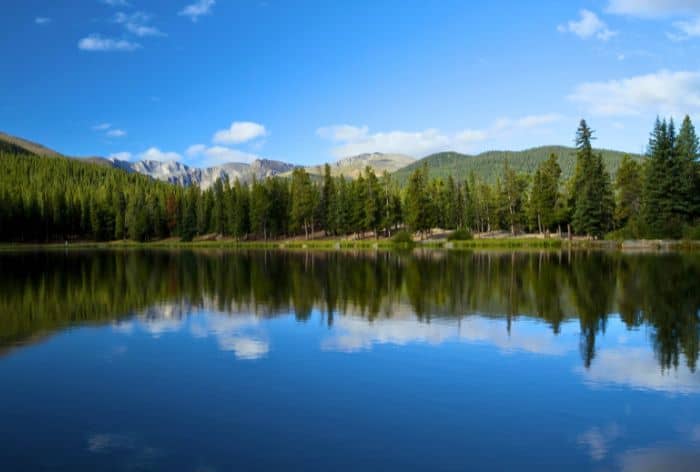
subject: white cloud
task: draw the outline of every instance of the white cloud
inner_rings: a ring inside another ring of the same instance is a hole
[[[123,137],[127,135],[126,131],[125,131],[121,129],[111,129],[105,134],[110,137],[114,137],[116,138]]]
[[[461,142],[468,143],[484,141],[488,139],[488,135],[487,131],[483,130],[473,129],[466,129],[456,134],[455,139]]]
[[[213,142],[221,144],[238,144],[250,141],[257,138],[268,135],[264,126],[260,124],[252,122],[233,122],[228,129],[221,130],[216,132],[213,138]]]
[[[373,152],[394,153],[405,154],[417,157],[431,153],[450,149],[459,150],[465,150],[464,146],[504,136],[519,131],[534,129],[561,120],[563,116],[553,113],[541,115],[531,115],[515,119],[507,118],[502,118],[493,123],[489,128],[481,129],[465,129],[452,134],[446,133],[434,128],[413,132],[397,130],[386,132],[370,133],[366,126],[359,127],[345,124],[318,128],[316,132],[319,137],[339,144],[331,150],[333,155],[338,158]]]
[[[554,337],[538,328],[532,330],[533,324],[521,323],[518,328],[509,332],[502,322],[477,316],[463,318],[459,323],[443,322],[424,323],[412,316],[407,318],[377,319],[370,324],[364,319],[352,316],[344,316],[335,322],[333,335],[323,340],[321,346],[323,350],[350,352],[370,349],[376,345],[384,344],[405,345],[413,343],[422,343],[437,345],[452,340],[470,343],[485,343],[495,346],[504,354],[522,351],[555,356],[565,355],[570,349],[570,340],[565,340],[560,337]]]
[[[317,129],[317,133],[321,138],[337,141],[352,141],[361,139],[367,135],[369,130],[367,126],[360,127],[349,125],[333,125],[335,126],[322,127]]]
[[[684,366],[680,366],[676,369],[663,371],[651,350],[644,348],[631,348],[621,347],[600,350],[597,354],[595,362],[588,369],[578,368],[574,370],[581,374],[586,384],[594,386],[622,385],[638,389],[680,394],[695,394],[700,393],[700,378]]]
[[[690,39],[691,38],[700,36],[700,17],[699,17],[689,21],[682,21],[674,22],[673,25],[677,31],[676,33],[666,33],[670,39],[678,41]]]
[[[148,24],[151,18],[149,14],[142,12],[136,12],[128,14],[123,12],[118,12],[114,18],[114,22],[123,25],[126,30],[132,34],[140,37],[151,36],[167,36],[157,28]]]
[[[165,152],[156,147],[152,147],[137,156],[141,160],[168,161],[176,160],[181,160],[182,156],[175,152]]]
[[[192,145],[186,150],[185,154],[190,157],[195,157],[202,154],[205,150],[206,150],[207,146],[203,144],[194,144],[196,145]]]
[[[197,159],[198,166],[210,167],[233,162],[238,163],[249,163],[262,158],[258,155],[222,146],[216,146],[208,147],[202,144],[196,144],[189,147],[185,153],[189,158]]]
[[[584,9],[580,11],[580,20],[576,21],[570,21],[564,25],[559,25],[557,29],[563,33],[569,32],[574,34],[583,39],[589,39],[594,37],[602,41],[606,41],[618,33],[614,31],[611,31],[605,23],[594,13],[588,10]]]
[[[606,10],[610,13],[646,18],[655,18],[664,17],[681,14],[700,14],[700,0],[610,0]]]
[[[515,121],[515,126],[521,128],[526,129],[530,129],[538,127],[544,125],[554,123],[561,120],[563,118],[560,114],[552,113],[547,114],[539,115],[530,115],[520,118]]]
[[[211,9],[215,4],[215,0],[198,0],[192,4],[188,5],[181,10],[178,14],[181,16],[188,16],[194,23],[198,20],[200,16],[207,15],[211,14]]]
[[[536,128],[559,121],[563,118],[562,115],[555,113],[547,113],[549,114],[535,115],[529,115],[513,119],[506,117],[498,119],[487,134],[487,136],[491,136],[501,133],[513,130],[527,130]]]
[[[604,428],[594,427],[579,435],[577,439],[577,443],[588,448],[590,457],[595,461],[599,461],[605,458],[611,446],[611,443],[622,435],[622,431],[616,423],[613,423]]]
[[[101,0],[101,3],[111,6],[127,7],[131,4],[126,1],[128,0]]]
[[[317,135],[341,144],[333,149],[333,154],[339,158],[366,153],[378,152],[417,155],[424,154],[448,147],[451,141],[450,137],[435,129],[428,129],[416,132],[398,131],[381,132],[370,134],[366,127],[354,127],[347,125],[338,125],[318,128]]]
[[[109,159],[114,159],[124,161],[130,161],[133,157],[132,153],[128,152],[116,152],[118,153],[113,153],[108,156]]]
[[[36,17],[34,21],[36,25],[44,25],[48,24],[52,22],[52,19],[48,17]]]
[[[133,51],[138,49],[142,46],[137,43],[126,40],[120,39],[105,38],[97,34],[92,34],[89,36],[81,39],[78,43],[78,48],[82,50],[89,51],[103,52],[112,51]]]
[[[654,114],[684,114],[700,108],[700,72],[684,71],[671,71],[663,70],[655,73],[623,79],[604,82],[592,82],[580,84],[569,97],[570,100],[580,103],[591,113],[610,116],[635,115],[647,112]]]
[[[113,128],[111,123],[105,123],[98,124],[92,127],[93,131],[104,132],[106,136],[114,138],[118,138],[126,136],[127,132],[122,129],[117,128]]]

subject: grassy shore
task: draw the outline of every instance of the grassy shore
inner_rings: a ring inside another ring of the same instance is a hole
[[[515,238],[489,238],[460,241],[433,240],[417,241],[412,244],[397,244],[388,239],[377,239],[350,240],[338,239],[302,240],[248,241],[236,241],[231,239],[184,242],[174,239],[142,243],[130,241],[56,243],[8,243],[0,244],[0,250],[8,251],[17,250],[38,250],[51,249],[56,250],[75,249],[274,249],[297,250],[384,250],[421,248],[441,250],[536,249],[578,249],[601,250],[619,250],[627,252],[662,251],[675,251],[679,250],[690,251],[700,250],[700,241],[674,240],[642,240],[628,241],[590,240],[576,239],[571,241],[563,239]]]

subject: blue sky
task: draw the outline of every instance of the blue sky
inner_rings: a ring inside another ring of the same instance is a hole
[[[656,115],[697,117],[700,107],[700,0],[492,1],[488,2],[397,0],[382,1],[242,0],[25,0],[6,7],[0,42],[3,65],[0,75],[0,130],[34,140],[69,155],[175,159],[198,166],[265,157],[303,164],[319,163],[362,152],[400,152],[418,157],[448,149],[472,153],[493,149],[517,149],[546,144],[571,145],[579,118],[585,117],[597,132],[599,146],[633,152],[643,151]]]

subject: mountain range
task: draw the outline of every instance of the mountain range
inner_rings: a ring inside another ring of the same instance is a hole
[[[505,161],[517,172],[532,174],[540,163],[553,154],[557,154],[562,171],[562,178],[567,179],[574,173],[576,158],[576,150],[570,147],[558,146],[543,146],[521,151],[490,151],[475,155],[446,152],[433,154],[418,160],[410,156],[399,154],[369,153],[343,158],[330,164],[332,175],[354,178],[369,165],[379,175],[386,171],[394,175],[399,183],[405,183],[412,172],[426,164],[431,177],[452,177],[456,180],[466,179],[472,173],[491,184],[501,175]],[[129,161],[113,158],[89,157],[76,159],[149,176],[155,179],[185,186],[197,184],[203,188],[209,188],[217,179],[226,177],[231,181],[238,179],[242,182],[250,182],[253,178],[262,179],[272,176],[289,176],[298,165],[267,159],[259,159],[249,163],[230,163],[204,168],[189,166],[178,161],[157,161],[151,160]],[[0,152],[27,153],[49,157],[69,157],[36,143],[0,132]],[[602,153],[608,170],[614,176],[625,153],[611,150],[597,150]],[[317,178],[324,174],[324,165],[304,167],[308,173]],[[634,160],[642,160],[642,155],[629,154]]]
[[[243,182],[248,182],[254,179],[262,179],[292,171],[296,167],[292,164],[271,160],[263,159],[255,160],[251,163],[228,163],[218,166],[203,168],[192,167],[177,161],[164,161],[144,160],[132,162],[111,158],[105,160],[114,167],[130,172],[135,172],[149,176],[155,179],[185,186],[196,184],[203,188],[208,188],[221,178],[227,178],[232,182],[237,179]]]

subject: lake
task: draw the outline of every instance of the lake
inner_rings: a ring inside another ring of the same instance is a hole
[[[591,252],[424,252],[138,251],[0,252],[0,471],[152,470],[206,472],[237,470],[495,470],[700,471],[700,373],[697,368],[700,333],[700,256],[692,254],[630,254]]]

